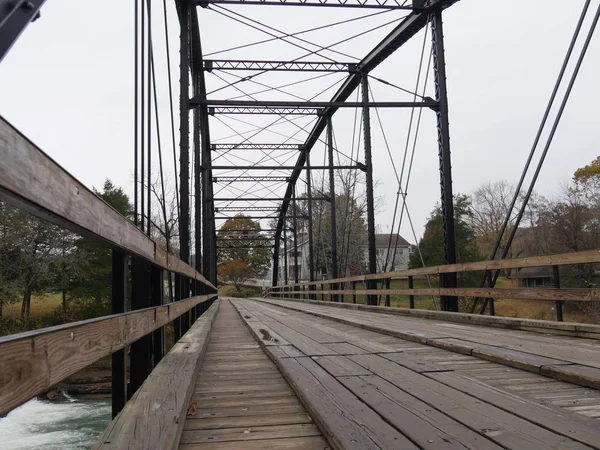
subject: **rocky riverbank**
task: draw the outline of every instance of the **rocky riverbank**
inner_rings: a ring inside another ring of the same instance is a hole
[[[42,399],[46,399],[56,401],[64,400],[70,397],[77,398],[111,398],[111,374],[110,359],[99,361],[66,379],[54,386],[47,392],[39,396]]]

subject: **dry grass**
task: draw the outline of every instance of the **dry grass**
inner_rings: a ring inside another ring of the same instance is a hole
[[[32,319],[45,316],[51,315],[61,307],[62,301],[62,297],[60,293],[49,293],[51,294],[39,295],[33,295],[31,302],[31,311],[30,315]],[[3,311],[3,316],[6,318],[20,318],[21,310],[21,301],[4,306]]]

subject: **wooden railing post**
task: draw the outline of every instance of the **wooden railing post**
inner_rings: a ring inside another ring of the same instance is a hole
[[[415,303],[414,299],[415,297],[412,293],[410,294],[409,295],[409,307],[410,309],[414,309],[415,307]],[[409,276],[408,279],[408,288],[412,290],[414,287],[414,283],[413,276]]]
[[[356,304],[357,297],[356,294],[356,281],[352,281],[352,290],[354,291],[352,296],[353,300],[353,304]]]
[[[124,313],[126,311],[127,295],[127,282],[128,276],[127,257],[123,251],[114,249],[112,252],[112,314]],[[112,353],[112,362],[111,366],[112,372],[112,417],[114,418],[123,408],[127,400],[127,368],[126,364],[127,358],[125,348]]]
[[[554,288],[556,289],[560,289],[560,278],[559,267],[555,265],[553,267],[553,274]],[[565,303],[561,300],[557,300],[555,304],[556,308],[556,313],[557,321],[563,321],[563,303]]]

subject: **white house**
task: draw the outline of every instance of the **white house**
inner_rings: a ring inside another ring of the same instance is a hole
[[[413,250],[413,246],[400,235],[391,234],[376,234],[376,247],[377,273],[392,271],[392,266],[394,271],[407,270],[410,256]],[[297,249],[293,249],[293,241],[289,239],[287,252],[288,256],[287,262],[288,268],[288,278],[292,283],[297,269],[298,271],[300,280],[308,280],[309,276],[308,257],[308,233],[300,233],[297,238]],[[281,278],[282,281],[284,277],[285,263],[283,254],[279,259]],[[364,261],[368,261],[368,244],[366,241],[363,246],[364,256]],[[316,274],[317,278],[327,278],[327,274]],[[295,253],[297,258],[298,266],[295,265]]]

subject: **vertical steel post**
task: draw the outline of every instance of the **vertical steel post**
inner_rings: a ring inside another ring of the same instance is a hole
[[[162,268],[152,265],[150,271],[151,293],[151,306],[161,306],[164,302],[164,281]],[[156,366],[162,358],[164,354],[164,327],[161,327],[152,332],[153,362],[153,366]]]
[[[144,5],[144,0],[141,0],[141,6],[140,10],[141,16],[141,24],[140,73],[140,159],[140,219],[139,223],[142,233],[145,229],[145,189],[145,131],[145,49],[145,41],[146,37],[145,26],[145,13],[146,9]]]
[[[385,305],[386,307],[390,307],[391,305],[391,298],[389,293],[387,293],[385,297]],[[390,290],[391,278],[386,278],[385,281],[385,285],[387,290]]]
[[[149,237],[151,233],[151,226],[152,222],[151,215],[151,204],[152,152],[152,76],[151,67],[153,55],[152,50],[152,31],[151,8],[151,4],[150,0],[147,0],[148,28],[148,47],[147,70],[147,95],[148,101],[147,105],[148,109],[147,114],[147,137],[148,141],[147,168],[147,215],[147,228],[146,232]]]
[[[279,257],[280,243],[278,238],[276,236],[275,240],[273,252],[273,261],[272,282],[272,286],[277,286],[278,282],[279,262]],[[285,224],[284,222],[284,226],[285,228]]]
[[[409,295],[409,305],[410,309],[414,309],[415,307],[415,297],[411,292]],[[409,276],[408,279],[408,287],[410,290],[414,289],[414,283],[413,276]]]
[[[310,152],[306,152],[307,189],[307,203],[308,225],[308,259],[309,279],[310,283],[315,281],[314,267],[313,240],[313,226],[312,203],[312,182],[310,156]],[[315,290],[315,286],[311,284],[309,288],[310,293],[309,298],[314,301],[317,297],[311,292]]]
[[[130,383],[128,393],[129,399],[135,393],[145,380],[152,369],[152,335],[146,335],[131,345],[130,356]],[[150,306],[150,266],[148,262],[139,258],[132,258],[132,295],[131,306],[132,310],[137,310],[146,308]]]
[[[194,154],[194,259],[193,263],[196,270],[202,273],[202,257],[203,253],[202,244],[202,198],[201,189],[202,181],[201,179],[202,175],[201,160],[202,162],[200,136],[201,120],[199,107],[193,110],[193,132]],[[194,79],[194,92],[198,92],[198,80]]]
[[[288,263],[288,259],[287,238],[287,225],[287,217],[284,222],[283,234],[284,254],[284,283],[285,285],[289,284],[288,273],[289,275]]]
[[[491,316],[495,316],[495,307],[494,298],[490,298],[486,300],[489,301],[490,309],[490,314]],[[491,270],[487,272],[488,280],[488,286],[490,289],[494,287],[494,283]]]
[[[560,279],[559,266],[555,265],[551,267],[553,267],[553,274],[554,288],[559,290],[561,286]],[[563,300],[557,300],[555,305],[556,311],[557,321],[563,322]]]
[[[190,29],[190,6],[187,0],[182,1],[180,21],[181,25],[180,36],[180,182],[179,186],[180,190],[180,259],[189,264],[190,251],[189,247],[190,237],[189,182],[189,88],[190,84],[189,75]],[[179,299],[187,298],[189,294],[189,278],[178,275]],[[185,313],[179,321],[181,335],[185,334],[190,326]]]
[[[112,314],[124,313],[126,311],[127,293],[127,281],[128,277],[127,256],[120,250],[112,250]],[[126,349],[122,349],[112,353],[112,417],[114,418],[122,409],[127,401],[127,358]]]
[[[134,19],[135,23],[134,34],[134,219],[134,223],[137,227],[139,221],[138,212],[138,192],[139,188],[138,183],[138,175],[139,133],[139,92],[138,88],[139,80],[139,0],[135,0],[135,4],[134,6],[135,12]]]
[[[373,274],[377,272],[375,233],[374,198],[372,157],[371,140],[370,113],[369,107],[365,105],[363,109],[364,144],[365,150],[366,181],[367,205],[368,245],[368,273]],[[369,92],[368,75],[364,74],[362,78],[362,99],[364,103],[369,103]],[[367,305],[377,305],[377,295],[371,294],[367,296]],[[367,289],[376,289],[377,284],[376,280],[369,280],[367,283]]]
[[[292,193],[293,209],[293,235],[294,257],[294,281],[296,284],[299,282],[298,265],[298,260],[297,255],[298,251],[297,232],[298,227],[297,224],[297,209],[296,190],[296,186],[294,185]],[[298,286],[294,286],[294,290],[295,292]]]
[[[331,249],[332,268],[331,275],[332,280],[339,278],[338,269],[337,238],[336,205],[335,186],[333,149],[333,136],[332,117],[327,117],[327,142],[328,146],[329,178],[330,202]],[[337,289],[337,284],[330,284],[330,290]],[[331,297],[332,300],[336,302],[339,300],[337,294]]]
[[[456,264],[454,214],[452,184],[448,105],[446,80],[445,57],[442,20],[442,7],[437,7],[431,15],[431,20],[435,93],[438,106],[436,113],[437,117],[438,147],[441,195],[441,204],[443,228],[444,264]],[[454,296],[442,296],[441,301],[442,311],[458,311],[458,298]],[[456,273],[450,273],[440,276],[441,286],[445,288],[453,288],[457,286],[457,280]]]

